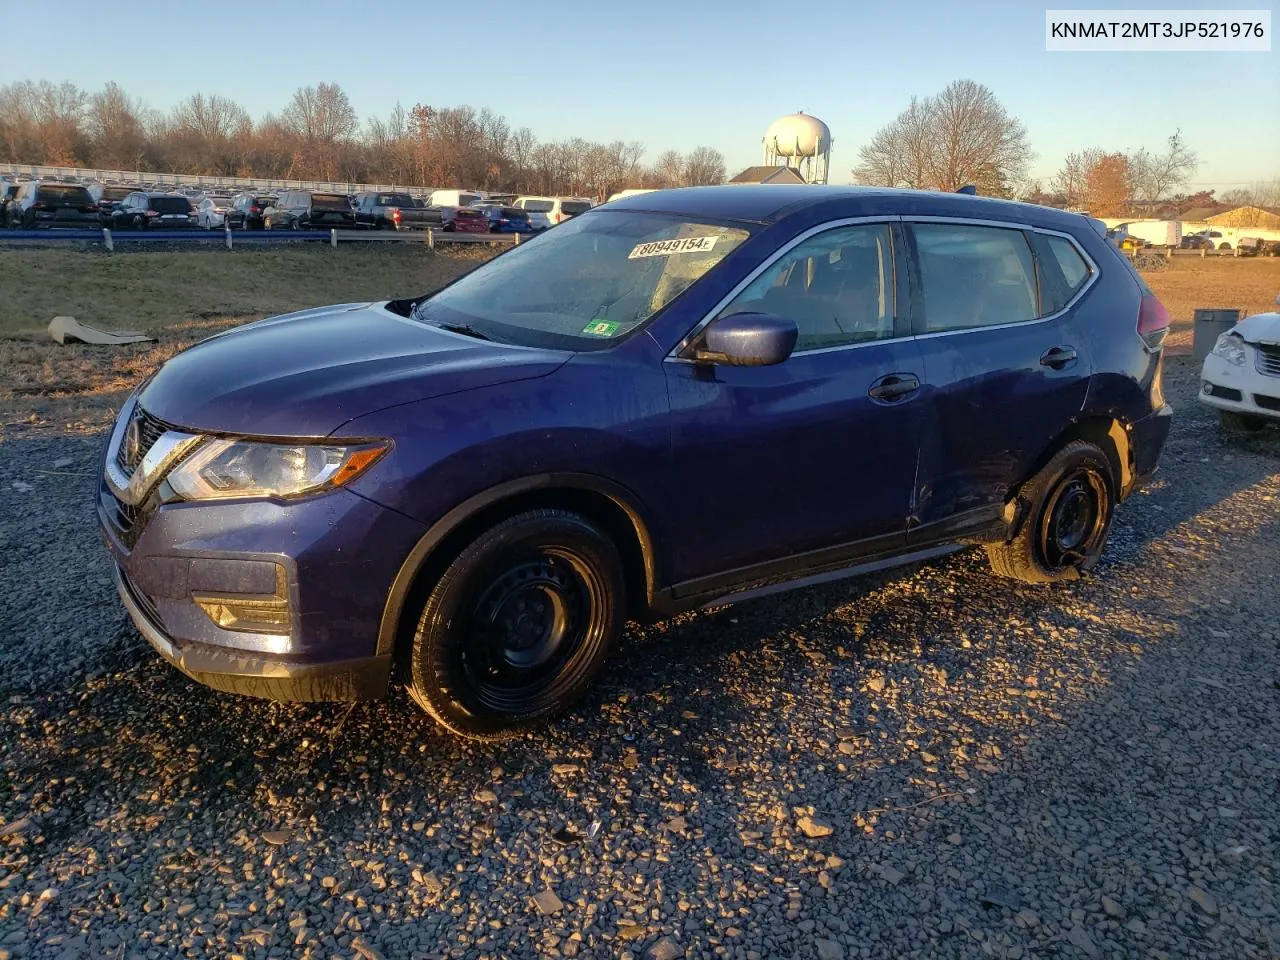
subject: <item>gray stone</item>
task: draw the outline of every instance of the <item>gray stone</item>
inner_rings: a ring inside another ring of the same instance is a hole
[[[845,953],[843,947],[837,942],[832,940],[821,938],[817,938],[814,942],[815,953],[818,960],[844,960]]]

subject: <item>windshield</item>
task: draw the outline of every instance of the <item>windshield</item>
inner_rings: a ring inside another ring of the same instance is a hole
[[[54,185],[43,185],[38,188],[37,199],[41,201],[71,204],[89,204],[93,202],[91,197],[85,188],[78,186]]]
[[[162,214],[189,214],[191,210],[191,203],[184,197],[153,197],[150,201],[150,209]]]
[[[344,195],[322,194],[317,193],[311,195],[311,205],[313,210],[328,211],[345,211],[350,209],[349,199]]]
[[[744,227],[700,223],[660,214],[609,211],[576,218],[558,228],[491,261],[420,304],[414,314],[417,319],[446,326],[464,326],[495,341],[531,346],[587,350],[600,348],[638,328],[692,285],[749,236]]]

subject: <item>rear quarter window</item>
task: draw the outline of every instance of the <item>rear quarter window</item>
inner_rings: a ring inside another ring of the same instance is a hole
[[[588,211],[591,207],[590,203],[583,201],[561,201],[561,211],[566,214],[573,215],[579,215]]]

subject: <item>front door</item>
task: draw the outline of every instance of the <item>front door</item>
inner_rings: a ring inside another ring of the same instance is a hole
[[[905,312],[905,270],[894,268],[901,235],[893,222],[865,222],[831,227],[814,233],[774,261],[719,313],[766,312],[794,320],[800,330],[796,350],[788,360],[775,366],[745,367],[699,364],[671,357],[666,363],[673,427],[675,482],[681,492],[677,519],[683,528],[705,532],[673,560],[677,593],[693,594],[735,581],[734,571],[791,557],[802,567],[818,552],[897,549],[903,542],[915,479],[917,448],[924,415],[918,398],[921,363]]]

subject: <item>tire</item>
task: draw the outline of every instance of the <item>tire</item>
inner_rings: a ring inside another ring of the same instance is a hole
[[[1063,446],[1036,475],[1023,484],[1016,496],[1025,509],[1021,527],[1010,542],[987,545],[988,558],[996,575],[1031,583],[1049,583],[1078,578],[1096,564],[1104,548],[1113,515],[1116,485],[1109,459],[1097,446],[1079,439]]]
[[[290,223],[290,229],[296,232],[302,229],[299,220],[295,218]]]
[[[263,223],[262,229],[267,230],[273,229],[272,220],[269,218],[264,218]]]
[[[1225,410],[1219,411],[1221,425],[1224,429],[1235,432],[1256,432],[1264,429],[1267,424],[1266,418],[1257,415]]]
[[[1218,250],[1223,251],[1230,251],[1232,248],[1230,243],[1226,242],[1223,242],[1218,245]]]
[[[147,227],[147,222],[145,218],[139,215],[133,217],[132,222],[132,228],[139,230],[145,230]]]
[[[622,561],[615,545],[603,531],[581,516],[564,510],[542,509],[519,514],[494,526],[460,552],[434,585],[418,619],[410,656],[410,694],[434,719],[456,735],[479,740],[500,739],[568,708],[585,692],[596,675],[625,623],[625,583]]]

